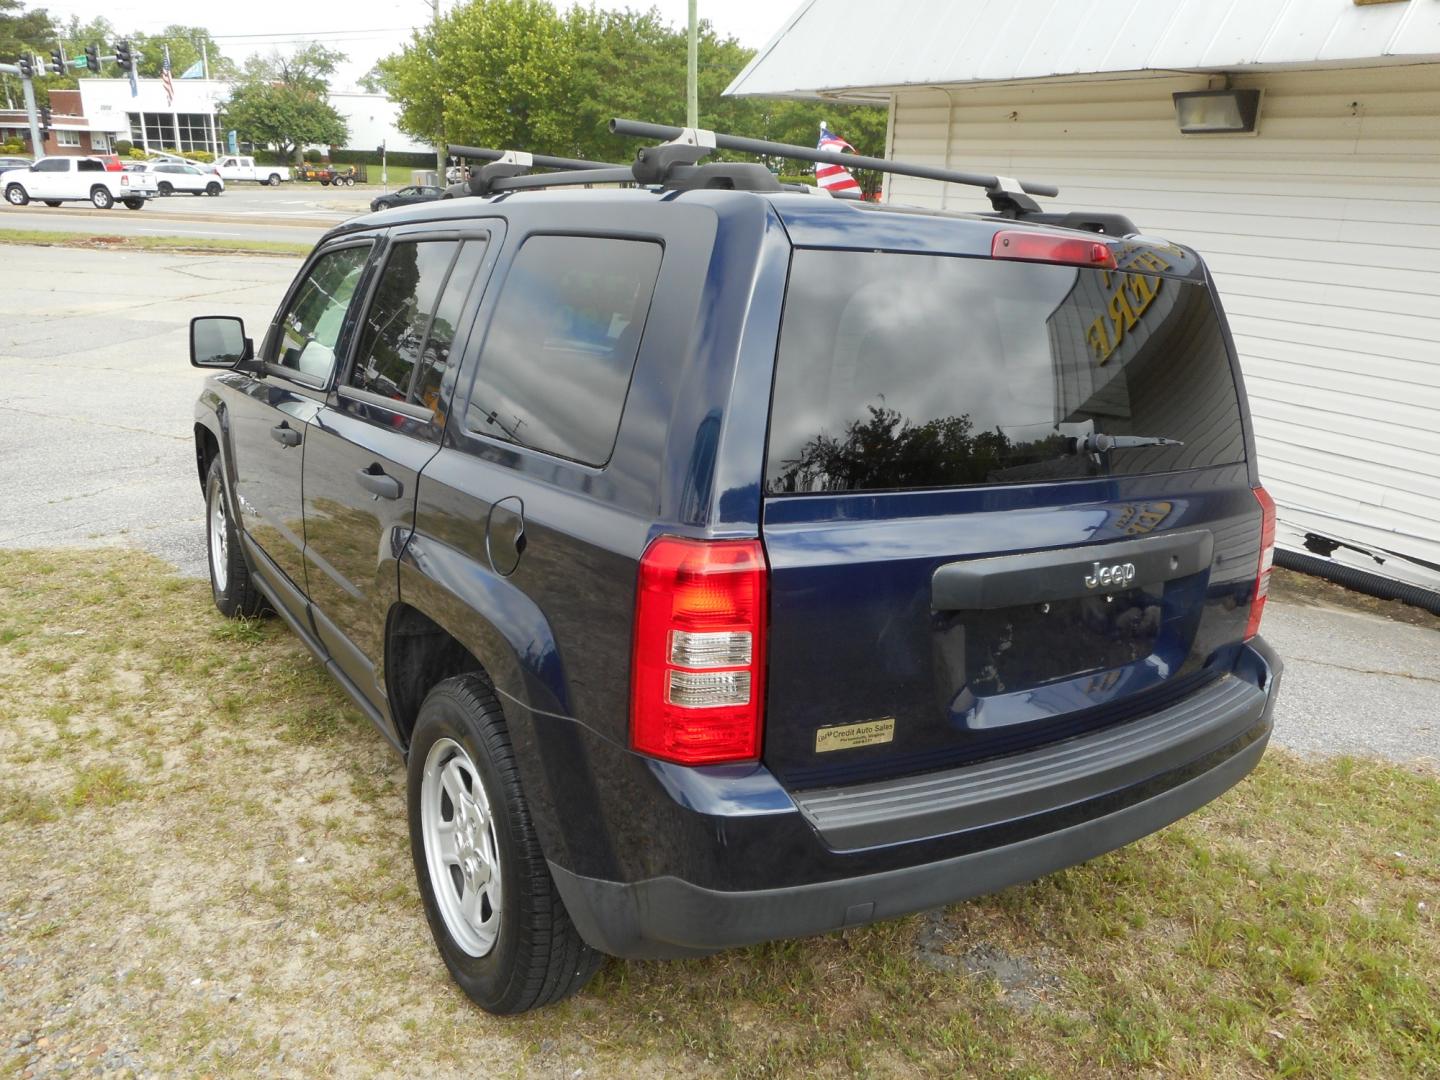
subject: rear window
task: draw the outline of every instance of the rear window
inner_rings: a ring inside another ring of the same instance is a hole
[[[770,494],[984,485],[1182,470],[1243,461],[1244,447],[1238,399],[1218,315],[1204,286],[1165,275],[1164,252],[1142,252],[1121,272],[958,257],[801,249],[794,253],[777,359],[766,481]],[[1166,437],[1185,445],[1113,451],[1100,460],[1071,452],[1075,438],[1093,433]]]

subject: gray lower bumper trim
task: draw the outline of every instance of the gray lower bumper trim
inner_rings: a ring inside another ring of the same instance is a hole
[[[857,877],[770,890],[723,892],[702,888],[669,876],[628,884],[581,877],[550,863],[556,885],[578,930],[591,945],[613,955],[635,958],[659,958],[698,955],[767,940],[805,936],[918,911],[997,890],[1082,862],[1153,832],[1209,802],[1241,780],[1258,763],[1268,740],[1268,733],[1204,773],[1144,801],[1064,829],[1005,846],[927,864]]]

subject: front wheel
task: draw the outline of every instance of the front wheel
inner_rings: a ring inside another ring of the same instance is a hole
[[[114,204],[114,199],[109,190],[104,187],[96,186],[91,190],[91,202],[97,209],[106,210],[110,209]]]
[[[61,200],[44,200],[46,206],[54,208],[55,207],[59,207],[61,204]]]
[[[208,196],[217,196],[221,193],[222,189],[219,183],[213,181],[207,184],[205,192]]]
[[[18,184],[11,184],[6,189],[5,195],[8,202],[16,206],[23,207],[29,203],[29,197],[25,190]]]
[[[278,186],[281,181],[279,174],[270,174],[267,180],[268,186]]]
[[[229,510],[224,487],[221,461],[218,455],[212,459],[207,473],[205,486],[208,560],[213,599],[217,608],[228,618],[250,618],[258,616],[265,609],[265,601],[253,582],[241,551],[235,524]]]
[[[174,188],[169,182],[162,181],[158,186],[158,191],[161,196],[167,197],[173,194]]]
[[[475,674],[446,679],[429,692],[420,709],[409,754],[407,797],[412,854],[428,923],[445,964],[461,989],[484,1010],[499,1015],[516,1014],[557,1001],[581,989],[596,972],[602,957],[580,938],[554,885],[530,819],[505,721],[492,687],[481,675]]]

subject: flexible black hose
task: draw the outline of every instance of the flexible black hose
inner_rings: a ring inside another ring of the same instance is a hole
[[[1399,600],[1440,616],[1440,593],[1326,559],[1276,548],[1274,560],[1277,566],[1317,576],[1381,599]]]

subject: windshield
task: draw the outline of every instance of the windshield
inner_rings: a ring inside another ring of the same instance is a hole
[[[946,256],[800,249],[794,253],[777,358],[766,480],[770,494],[997,484],[1196,468],[1245,460],[1238,397],[1218,314],[1204,285],[1168,277],[1164,250],[1142,250],[1123,272]],[[1184,444],[1116,449],[1100,456],[1075,452],[1076,440],[1095,433],[1164,437]]]

